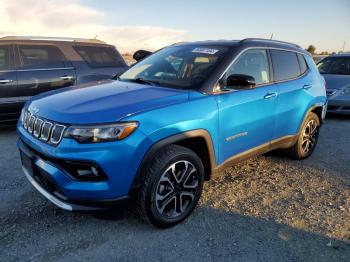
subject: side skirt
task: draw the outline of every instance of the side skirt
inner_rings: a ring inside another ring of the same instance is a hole
[[[299,135],[289,135],[291,136],[287,136],[277,139],[273,140],[269,143],[266,143],[259,146],[238,154],[226,160],[221,164],[215,167],[213,171],[212,175],[217,175],[226,169],[234,164],[241,162],[255,156],[263,154],[276,149],[283,149],[288,148],[292,146],[297,142],[298,136]]]

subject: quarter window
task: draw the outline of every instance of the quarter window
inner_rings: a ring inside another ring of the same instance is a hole
[[[229,76],[233,74],[241,74],[248,75],[254,77],[255,81],[257,85],[268,83],[270,81],[269,76],[269,64],[266,50],[262,49],[253,49],[245,52],[241,55],[227,71],[225,79]]]
[[[277,50],[272,49],[270,52],[271,54],[273,64],[274,78],[275,81],[281,81],[295,78],[299,76],[300,76],[301,72],[300,70],[298,58],[296,53],[294,52],[289,51]]]
[[[9,56],[9,46],[0,46],[0,70],[6,70],[10,69],[9,63],[10,65]]]
[[[125,63],[123,59],[119,53],[118,53],[114,47],[110,46],[74,46],[74,48],[78,53],[90,67],[120,67],[125,66]]]
[[[302,54],[297,54],[299,62],[301,74],[304,74],[308,69],[308,67],[304,57]]]
[[[65,67],[65,59],[62,53],[58,48],[54,46],[36,45],[35,46],[31,45],[19,45],[19,52],[21,57],[22,63],[22,68],[29,69],[37,69],[56,68]]]

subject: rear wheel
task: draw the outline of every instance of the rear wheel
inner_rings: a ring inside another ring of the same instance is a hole
[[[298,136],[298,139],[295,145],[287,150],[290,156],[295,159],[304,159],[310,156],[313,152],[317,144],[318,140],[319,131],[320,125],[320,121],[318,117],[315,113],[311,112],[308,116],[302,127]]]
[[[204,179],[204,167],[199,157],[191,149],[176,145],[170,145],[159,151],[153,159],[149,167],[144,174],[145,178],[143,185],[139,193],[138,200],[138,208],[141,215],[145,220],[159,227],[170,227],[184,220],[193,210],[196,206],[201,195]]]

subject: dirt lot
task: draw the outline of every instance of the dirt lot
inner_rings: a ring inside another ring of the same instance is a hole
[[[131,212],[127,210],[101,216],[68,213],[55,208],[30,186],[22,174],[18,155],[15,147],[16,135],[13,128],[0,131],[0,261],[71,261],[75,260],[130,261],[350,261],[350,118],[332,118],[327,119],[321,131],[318,147],[312,157],[302,162],[292,160],[274,155],[262,156],[228,169],[219,177],[206,184],[200,205],[189,219],[174,228],[163,230],[156,229],[142,222]]]

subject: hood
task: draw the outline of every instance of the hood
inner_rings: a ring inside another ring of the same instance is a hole
[[[350,86],[350,75],[339,75],[327,74],[323,74],[324,79],[325,77],[326,85],[327,89],[337,89],[337,90],[345,88],[346,86]]]
[[[42,94],[31,99],[29,103],[29,110],[35,112],[35,115],[58,122],[70,124],[82,124],[103,123],[116,122],[127,116],[140,112],[173,104],[183,102],[188,100],[188,91],[167,88],[120,81],[115,81],[111,80],[87,85],[75,86]]]

